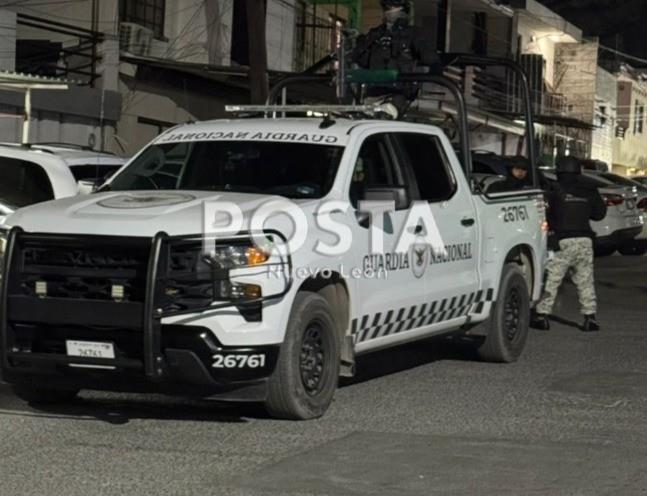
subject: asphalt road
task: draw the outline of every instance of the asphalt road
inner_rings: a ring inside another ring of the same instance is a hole
[[[0,495],[254,495],[258,494],[377,495],[481,494],[486,495],[622,495],[647,494],[647,360],[647,258],[613,257],[599,261],[597,272],[603,332],[588,335],[569,325],[556,324],[550,333],[533,332],[522,360],[514,365],[479,364],[468,350],[439,339],[361,358],[359,377],[342,386],[329,413],[321,420],[300,423],[270,420],[254,406],[226,406],[154,397],[85,393],[72,405],[44,410],[29,407],[0,384]],[[556,312],[566,320],[579,320],[573,286],[566,286]]]

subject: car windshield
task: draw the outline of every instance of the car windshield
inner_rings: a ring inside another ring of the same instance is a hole
[[[593,174],[586,174],[586,173],[581,176],[582,180],[597,188],[616,188],[621,189],[621,187],[597,175]],[[542,171],[545,178],[550,182],[557,182],[557,175],[555,169],[543,169]]]
[[[618,185],[604,178],[597,175],[591,174],[583,174],[584,178],[597,187],[609,188],[610,187],[619,187]]]
[[[250,141],[200,141],[151,145],[101,191],[144,190],[190,190],[223,191],[279,195],[294,199],[321,198],[329,192],[333,184],[344,148],[339,146],[297,143]]]
[[[617,184],[629,187],[637,188],[641,190],[646,190],[645,186],[631,179],[620,176],[615,174],[609,173],[602,173],[601,176],[606,179],[616,184]]]
[[[54,194],[52,185],[46,172],[41,166],[33,162],[6,157],[0,157],[0,202],[12,209],[22,207],[49,200],[54,199]]]

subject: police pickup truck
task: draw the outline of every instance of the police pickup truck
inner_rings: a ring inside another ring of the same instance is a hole
[[[82,389],[168,393],[238,401],[261,401],[274,417],[308,420],[322,415],[331,403],[340,376],[352,376],[357,355],[443,334],[470,336],[484,361],[513,362],[520,357],[527,338],[530,306],[540,295],[546,236],[544,204],[538,189],[488,195],[475,178],[469,178],[445,133],[432,125],[356,117],[352,118],[238,118],[180,125],[156,138],[94,194],[52,201],[22,209],[8,217],[1,233],[3,268],[0,302],[2,375],[20,397],[34,403],[68,400]]]

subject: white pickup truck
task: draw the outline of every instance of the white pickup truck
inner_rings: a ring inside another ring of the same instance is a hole
[[[353,375],[356,355],[442,334],[458,333],[472,337],[484,361],[513,362],[519,358],[527,339],[530,304],[540,297],[546,238],[544,205],[540,190],[525,190],[486,196],[463,168],[447,137],[436,126],[376,119],[324,119],[314,117],[231,119],[180,125],[157,138],[111,178],[97,194],[58,200],[24,208],[9,216],[2,232],[3,272],[0,299],[2,374],[20,397],[34,402],[62,401],[85,389],[152,392],[263,402],[273,416],[303,420],[323,415],[331,402],[340,376]]]

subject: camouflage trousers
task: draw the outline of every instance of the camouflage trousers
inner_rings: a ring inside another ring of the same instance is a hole
[[[559,241],[560,249],[547,264],[547,277],[543,297],[536,307],[536,312],[542,314],[548,314],[552,312],[559,288],[568,270],[572,268],[572,279],[577,289],[579,301],[584,315],[595,314],[597,309],[594,281],[593,246],[592,240],[588,238],[572,238]]]

